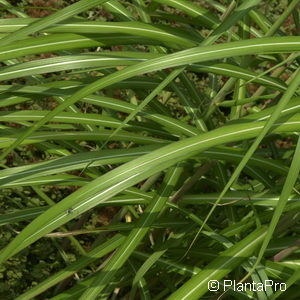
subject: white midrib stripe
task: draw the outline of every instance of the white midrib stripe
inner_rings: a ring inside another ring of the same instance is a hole
[[[300,104],[298,105],[296,105],[289,108],[284,108],[286,109],[282,110],[282,114],[284,112],[287,112],[291,110],[293,111],[294,110],[300,108]],[[263,117],[262,117],[258,119],[252,121],[261,121],[266,119],[270,117],[271,114],[268,115]]]
[[[114,30],[119,29],[127,29],[136,31],[157,33],[162,35],[169,36],[174,38],[174,37],[178,38],[178,36],[176,36],[167,32],[157,30],[142,28],[126,26],[120,25],[121,24],[117,25],[97,24],[56,24],[55,27],[93,27],[106,28],[110,28]]]
[[[300,45],[300,42],[279,42],[281,43],[275,42],[277,43],[271,43],[259,44],[243,46],[236,46],[229,48],[213,50],[200,53],[194,53],[183,56],[183,59],[187,59],[196,56],[200,56],[208,54],[221,52],[239,49],[252,48],[266,46],[291,44],[294,45]],[[73,61],[59,63],[29,68],[27,69],[18,70],[4,73],[0,75],[0,77],[5,75],[12,74],[25,71],[28,70],[43,68],[50,66],[62,65],[65,64],[83,62],[89,61],[93,61],[94,60],[79,60],[80,61],[76,61],[72,62]],[[152,63],[151,71],[156,70],[156,68],[153,69],[154,65],[155,67],[161,65],[161,60],[157,61]],[[173,57],[175,58],[170,57],[172,58],[168,58],[162,63],[166,63],[178,60],[178,57]],[[94,61],[103,60],[120,60],[120,58],[115,58],[111,59],[100,58],[102,59],[93,59],[95,60]],[[123,74],[119,74],[115,75],[115,78],[118,78],[118,76],[122,76],[125,74],[121,73]],[[133,59],[133,58],[130,60],[142,60],[140,59]],[[184,66],[184,63],[179,64]]]
[[[168,57],[164,59],[158,58],[153,59],[146,62],[141,62],[142,65],[139,70],[139,74],[142,74],[146,72],[152,72],[158,69],[187,64],[182,62],[169,66],[165,64],[170,63],[178,60],[178,54],[184,55],[180,58],[183,60],[196,56],[202,56],[208,54],[222,52],[227,52],[231,50],[250,48],[255,48],[264,46],[285,45],[289,44],[290,45],[300,45],[300,41],[298,42],[283,42],[269,43],[250,45],[238,46],[234,46],[229,48],[212,50],[200,53],[182,54],[182,52],[187,51],[193,50],[195,48],[184,50],[174,54],[169,55],[173,57]],[[126,68],[124,72],[120,71],[103,78],[104,82],[108,80],[113,74],[113,83],[117,82],[121,79],[123,80],[127,76],[134,72],[130,67],[130,69]],[[152,62],[151,63],[150,67],[148,62]],[[212,59],[207,59],[208,61]],[[162,63],[164,65],[162,68]]]
[[[53,117],[53,121],[63,121],[63,119],[80,120],[88,122],[89,121],[96,121],[99,123],[105,123],[119,125],[121,122],[109,120],[103,120],[95,118],[87,118],[76,116],[77,115],[71,116],[58,116],[60,115]],[[10,115],[4,116],[3,115],[2,120],[5,120],[5,116],[8,119],[15,119],[22,118],[23,122],[24,120],[28,120],[28,118],[31,118],[35,120],[43,118],[46,115],[40,115],[36,114],[37,115],[20,114],[12,115],[14,114]]]
[[[52,46],[50,45],[64,44],[67,42],[65,41],[57,41],[59,42],[55,42],[43,44],[34,45],[20,48],[3,51],[0,52],[0,55],[9,53],[18,51],[18,52],[23,50],[36,48],[45,47]],[[83,38],[82,39],[70,40],[68,40],[68,43],[73,43],[85,41],[91,41],[91,39]]]
[[[103,61],[116,61],[121,60],[119,61],[124,61],[124,59],[118,58],[95,58],[95,59],[75,60],[74,60],[63,62],[56,63],[52,64],[48,64],[40,66],[25,68],[18,70],[7,72],[0,74],[0,78],[3,76],[7,76],[7,75],[19,73],[27,71],[42,69],[50,67],[72,64],[76,64],[84,62]],[[128,60],[135,61],[140,61],[144,59],[125,58]],[[52,72],[56,72],[54,71],[49,71]]]

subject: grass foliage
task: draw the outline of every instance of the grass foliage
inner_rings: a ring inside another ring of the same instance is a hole
[[[0,131],[0,201],[1,205],[0,298],[21,300],[38,299],[144,299],[300,299],[299,234],[300,107],[300,41],[299,0],[283,1],[260,1],[256,0],[228,1],[144,0],[14,1],[0,0],[1,7],[0,32],[0,80]],[[286,291],[268,287],[262,291],[228,289],[212,293],[208,288],[209,280],[226,280],[262,284],[267,280],[288,285]]]

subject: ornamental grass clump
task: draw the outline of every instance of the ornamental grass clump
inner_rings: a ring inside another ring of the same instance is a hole
[[[253,0],[235,1],[135,0],[129,1],[103,0],[10,2],[1,0],[0,34],[0,78],[1,166],[0,173],[1,229],[0,274],[2,278],[0,299],[78,299],[82,300],[103,299],[298,299],[300,274],[299,263],[299,217],[300,199],[299,184],[300,154],[300,69],[299,64],[300,42],[299,1],[263,1]]]

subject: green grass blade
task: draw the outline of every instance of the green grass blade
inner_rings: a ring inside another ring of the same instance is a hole
[[[95,299],[97,296],[110,281],[114,276],[117,271],[122,267],[125,262],[138,245],[141,240],[149,230],[149,227],[158,216],[160,211],[161,211],[173,190],[174,185],[176,184],[183,169],[179,166],[178,166],[168,171],[164,179],[164,183],[161,188],[158,194],[152,201],[145,210],[143,216],[140,217],[138,221],[137,228],[131,231],[126,240],[123,244],[117,251],[107,264],[99,275],[93,282],[93,286],[89,287],[85,293],[79,299]]]
[[[51,15],[42,19],[38,20],[29,26],[28,27],[19,29],[18,31],[5,37],[0,40],[0,47],[4,46],[8,44],[23,38],[29,35],[48,27],[52,24],[60,22],[80,13],[85,11],[91,8],[106,2],[108,0],[82,0],[78,2],[66,7],[67,8],[62,9]]]
[[[237,167],[224,188],[220,194],[217,200],[205,219],[204,224],[205,224],[222,198],[223,197],[240,174],[242,170],[259,145],[274,123],[278,118],[281,112],[285,107],[297,89],[300,83],[300,68],[298,71],[293,81],[277,105],[275,109],[268,120],[256,139],[247,152]],[[202,229],[200,227],[200,232]]]
[[[236,42],[203,47],[197,47],[172,54],[167,55],[162,58],[154,59],[141,63],[136,66],[132,66],[117,72],[118,75],[114,74],[109,75],[102,79],[98,80],[86,87],[82,89],[69,98],[57,108],[47,114],[43,119],[36,123],[23,134],[0,155],[0,160],[1,160],[26,138],[44,124],[52,119],[55,115],[82,98],[92,93],[116,82],[144,73],[166,68],[179,66],[192,63],[211,60],[220,58],[231,57],[239,55],[246,55],[254,53],[300,51],[300,39],[297,37],[283,37],[281,38],[269,38]]]
[[[5,260],[45,234],[72,219],[83,212],[118,193],[123,190],[158,172],[200,152],[214,146],[243,139],[255,137],[264,127],[266,123],[260,122],[227,126],[202,134],[201,136],[192,137],[161,148],[123,165],[103,175],[69,196],[39,217],[33,222],[20,234],[1,252],[0,257],[1,261]],[[299,130],[300,126],[299,116],[295,115],[294,117],[283,123],[276,123],[273,128],[275,132],[293,131]],[[66,212],[71,206],[73,210],[74,214],[67,214]],[[36,229],[37,225],[40,229],[37,233]]]
[[[239,242],[228,249],[221,253],[219,257],[214,260],[200,272],[169,296],[168,299],[172,300],[173,299],[191,299],[189,300],[196,299],[195,300],[204,295],[208,290],[208,284],[209,280],[220,280],[233,270],[236,266],[240,265],[244,260],[248,259],[257,248],[261,244],[266,233],[266,229],[267,228],[263,227],[253,232]]]

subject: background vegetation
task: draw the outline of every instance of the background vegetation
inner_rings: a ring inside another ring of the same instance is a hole
[[[0,202],[1,206],[0,299],[243,299],[300,299],[299,220],[300,116],[299,112],[300,74],[299,64],[300,38],[299,1],[155,0],[110,1],[104,0],[56,1],[50,0],[0,0],[0,80],[0,148]],[[207,284],[210,279],[262,283],[267,279],[286,283],[288,288],[285,293],[269,288],[259,294],[249,290],[240,292],[229,289],[224,293],[209,292]]]

